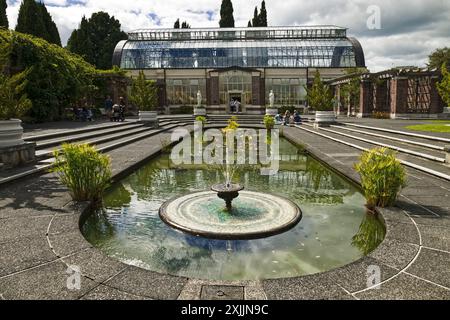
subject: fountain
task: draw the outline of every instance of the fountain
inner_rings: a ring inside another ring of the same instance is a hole
[[[226,205],[226,211],[231,212],[232,212],[232,201],[239,196],[239,191],[243,191],[244,187],[238,184],[232,184],[228,182],[229,183],[219,184],[213,185],[211,188],[212,191],[217,192],[219,198],[223,199],[225,201]]]

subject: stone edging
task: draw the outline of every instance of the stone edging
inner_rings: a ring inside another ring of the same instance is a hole
[[[367,287],[367,271],[370,265],[380,267],[382,284],[405,273],[420,253],[422,242],[420,232],[415,223],[405,212],[397,208],[378,209],[386,223],[386,237],[380,246],[372,253],[348,265],[336,269],[321,273],[299,277],[256,281],[225,281],[190,279],[153,272],[128,265],[106,256],[84,239],[80,231],[81,217],[89,211],[89,203],[70,204],[70,215],[55,215],[49,223],[47,234],[48,243],[56,256],[68,266],[75,264],[80,266],[83,277],[96,283],[85,295],[101,290],[136,299],[199,299],[203,286],[242,286],[245,299],[347,299],[364,298],[367,291],[377,291]],[[307,151],[338,172],[355,182],[355,172],[350,172],[348,168],[311,146],[306,146]],[[114,180],[118,180],[159,153],[153,153],[143,160],[133,164],[115,174]],[[92,255],[91,259],[75,261],[70,256],[77,249]],[[69,230],[72,242],[58,230]],[[405,238],[405,228],[408,232]],[[401,224],[402,229],[397,228]]]

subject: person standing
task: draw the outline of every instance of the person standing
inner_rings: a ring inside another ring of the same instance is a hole
[[[239,100],[236,100],[235,104],[236,110],[235,112],[238,113],[240,112],[240,108],[241,104]]]
[[[113,103],[113,101],[109,95],[108,95],[105,101],[105,105],[104,103],[105,108],[105,112],[107,117],[111,120],[112,118]]]

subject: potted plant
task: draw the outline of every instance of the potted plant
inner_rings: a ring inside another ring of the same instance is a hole
[[[265,115],[263,121],[265,126],[267,130],[272,130],[274,128],[275,122],[275,118],[273,116],[269,115]]]
[[[305,88],[307,92],[307,97],[309,105],[316,110],[315,115],[315,120],[314,127],[317,128],[322,126],[326,126],[336,121],[336,116],[334,110],[334,98],[332,93],[329,87],[322,82],[319,71],[316,72],[313,84],[311,88]]]
[[[156,81],[151,80],[147,80],[145,76],[143,71],[140,71],[138,77],[133,81],[131,90],[129,98],[131,102],[139,108],[139,121],[147,125],[151,125],[158,126],[157,112],[156,110],[158,103],[158,92],[156,84]]]
[[[25,94],[23,93],[27,83],[26,78],[28,72],[22,72],[12,76],[10,76],[0,71],[0,148],[5,147],[10,147],[25,144],[22,138],[23,134],[23,129],[21,125],[22,121],[19,119],[31,108],[32,104]]]

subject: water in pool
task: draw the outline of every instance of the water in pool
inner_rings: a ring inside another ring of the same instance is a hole
[[[157,272],[202,279],[245,280],[292,277],[322,272],[351,263],[372,251],[384,238],[384,225],[376,218],[366,214],[364,197],[357,188],[322,165],[283,138],[280,143],[280,171],[274,176],[261,176],[259,170],[249,170],[241,173],[238,180],[248,190],[274,193],[290,199],[301,207],[304,216],[296,227],[279,235],[257,240],[226,241],[222,240],[211,240],[182,233],[171,228],[161,221],[158,211],[161,205],[168,199],[190,192],[209,190],[212,184],[223,182],[223,176],[220,172],[201,166],[175,166],[169,159],[169,154],[163,154],[111,188],[104,198],[104,208],[96,210],[87,219],[81,230],[88,241],[108,255],[124,262]]]

